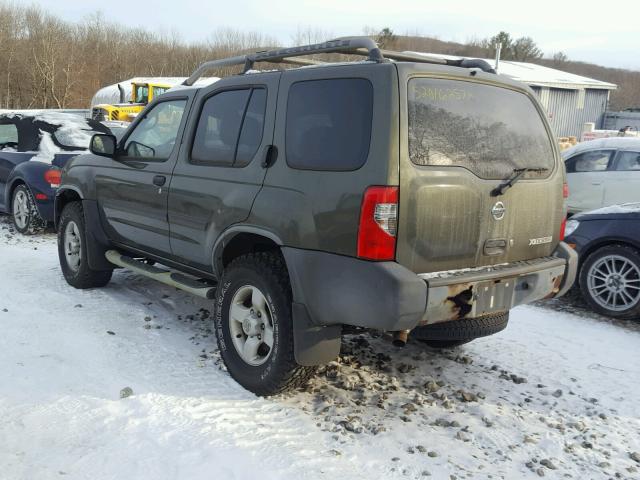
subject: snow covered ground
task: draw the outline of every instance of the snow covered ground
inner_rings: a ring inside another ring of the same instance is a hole
[[[455,350],[440,352],[412,344],[401,350],[392,346],[387,338],[358,335],[347,336],[342,358],[322,370],[307,390],[269,399],[255,398],[232,381],[221,363],[211,329],[210,304],[120,270],[106,289],[82,292],[67,286],[59,272],[54,234],[28,239],[12,232],[5,216],[0,219],[0,479],[231,479],[474,478],[640,478],[640,334],[636,324],[604,321],[601,317],[562,312],[572,305],[555,301],[550,308],[524,307],[514,310],[507,330]],[[127,386],[133,391],[129,397],[119,398]]]

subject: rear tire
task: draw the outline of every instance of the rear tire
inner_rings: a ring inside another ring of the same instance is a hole
[[[587,257],[581,267],[579,275],[579,285],[582,296],[589,306],[597,313],[615,318],[628,319],[640,318],[640,253],[636,250],[625,245],[609,245],[598,249]]]
[[[79,289],[85,289],[105,286],[111,280],[112,270],[94,270],[89,266],[88,259],[84,216],[81,202],[73,202],[65,205],[61,215],[58,227],[58,250],[60,266],[65,280],[72,286]]]
[[[287,270],[282,258],[278,253],[263,252],[241,256],[232,261],[225,269],[217,291],[215,325],[216,335],[222,358],[231,376],[246,389],[260,396],[269,396],[304,386],[315,372],[315,367],[298,366],[294,356],[294,348],[291,289]]]
[[[37,209],[34,198],[29,188],[26,185],[22,184],[16,187],[13,193],[11,207],[12,217],[14,226],[18,232],[24,235],[33,235],[39,233],[45,229],[46,223],[41,217]]]
[[[507,326],[509,317],[509,311],[497,314],[474,318],[469,318],[458,320],[443,322],[430,325],[416,327],[410,333],[411,338],[418,340],[434,348],[452,348],[469,342],[477,338],[491,335],[500,332]]]

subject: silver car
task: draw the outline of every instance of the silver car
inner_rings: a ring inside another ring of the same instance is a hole
[[[640,202],[640,138],[618,137],[612,137],[584,142],[564,151],[562,155],[565,160],[569,189],[568,210],[572,214],[616,204],[636,202]]]

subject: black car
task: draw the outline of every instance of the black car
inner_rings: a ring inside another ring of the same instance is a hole
[[[578,279],[579,288],[586,302],[598,313],[619,318],[640,318],[640,202],[607,207],[575,215],[566,224],[566,242],[576,249],[580,257]]]
[[[0,212],[13,215],[14,224],[19,233],[32,234],[54,220],[54,205],[55,191],[60,181],[60,170],[71,157],[87,151],[92,134],[97,133],[111,133],[107,127],[95,121],[86,119],[79,115],[65,112],[43,111],[0,112]]]

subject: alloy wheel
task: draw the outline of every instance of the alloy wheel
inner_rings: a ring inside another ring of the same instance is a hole
[[[602,307],[608,310],[618,312],[630,309],[640,301],[640,267],[627,258],[620,255],[607,255],[597,260],[589,269],[587,276],[588,290],[593,300]]]
[[[17,227],[21,230],[25,229],[27,226],[30,212],[29,199],[25,191],[20,189],[16,194],[14,198],[13,207],[13,216]]]

